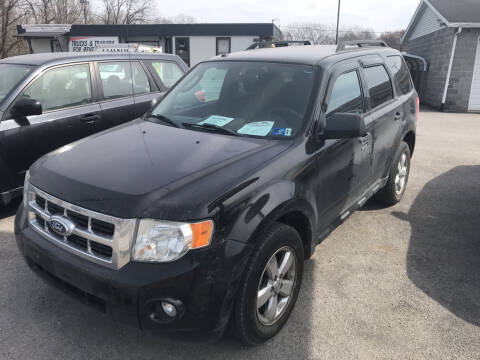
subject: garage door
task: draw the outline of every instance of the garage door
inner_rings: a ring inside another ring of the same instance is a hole
[[[471,91],[469,103],[469,111],[480,111],[480,37],[479,39],[479,45],[477,45],[476,59],[474,67],[474,71],[473,75]]]

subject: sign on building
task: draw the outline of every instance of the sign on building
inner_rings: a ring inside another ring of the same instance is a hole
[[[69,40],[69,52],[92,52],[97,51],[97,47],[106,46],[117,46],[119,43],[118,37],[71,37]]]

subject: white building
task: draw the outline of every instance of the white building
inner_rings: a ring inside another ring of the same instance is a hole
[[[123,48],[127,47],[120,44],[140,44],[152,46],[160,49],[164,52],[178,54],[190,67],[201,61],[219,54],[244,50],[253,43],[260,40],[282,40],[283,36],[279,28],[271,23],[238,23],[206,24],[153,24],[131,25],[71,25],[49,24],[17,25],[17,35],[27,39],[31,53],[65,51],[98,51],[98,47],[114,47]]]

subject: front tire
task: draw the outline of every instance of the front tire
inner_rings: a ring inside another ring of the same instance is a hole
[[[294,306],[297,299],[303,275],[303,265],[304,253],[302,241],[297,231],[291,227],[280,223],[274,223],[257,237],[257,246],[245,270],[242,281],[232,315],[233,325],[233,330],[237,338],[246,344],[251,345],[259,344],[276,335],[285,324]]]
[[[387,183],[384,188],[379,191],[375,196],[375,199],[387,205],[395,205],[402,199],[406,189],[410,171],[410,164],[411,156],[408,144],[402,141],[395,156],[393,165],[390,171]]]

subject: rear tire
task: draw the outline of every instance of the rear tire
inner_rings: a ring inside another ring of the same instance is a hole
[[[411,156],[408,144],[402,141],[395,156],[393,164],[389,174],[387,184],[373,197],[378,201],[387,205],[394,205],[401,201],[406,189],[410,171],[410,164]]]
[[[304,254],[302,241],[297,231],[291,227],[280,223],[274,223],[257,236],[257,246],[245,269],[233,311],[232,318],[233,323],[232,329],[235,336],[244,343],[250,345],[260,344],[276,335],[285,324],[294,306],[297,299],[303,275]]]

